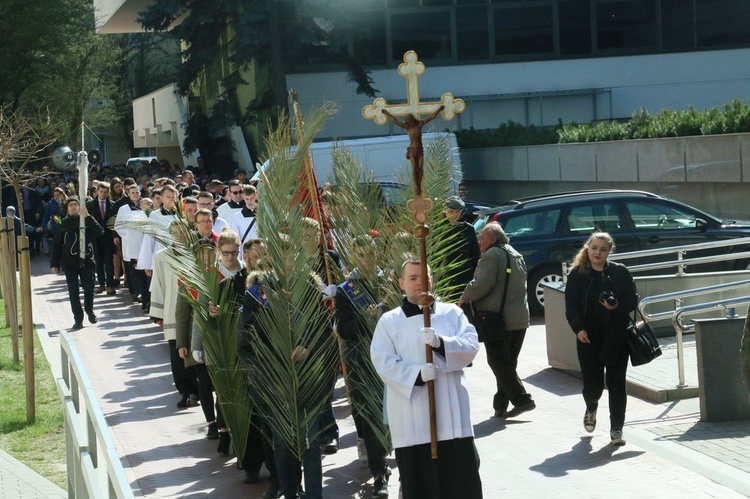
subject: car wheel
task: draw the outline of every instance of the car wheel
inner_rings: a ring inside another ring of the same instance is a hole
[[[534,315],[544,315],[544,291],[542,285],[546,283],[562,282],[561,267],[559,266],[548,265],[539,269],[532,273],[528,281],[528,301],[530,313]]]

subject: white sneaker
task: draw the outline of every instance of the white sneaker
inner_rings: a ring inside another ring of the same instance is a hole
[[[611,438],[611,444],[615,446],[623,446],[627,443],[626,442],[623,438],[623,434],[622,430],[613,430],[610,432]]]
[[[585,432],[591,433],[595,430],[596,426],[596,411],[586,411],[583,421]]]
[[[357,438],[357,444],[358,460],[363,463],[367,463],[368,461],[367,451],[364,439],[362,438]]]

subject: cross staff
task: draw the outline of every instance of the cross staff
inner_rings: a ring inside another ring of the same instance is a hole
[[[424,196],[422,187],[423,175],[423,160],[422,127],[441,114],[445,120],[449,120],[466,108],[463,100],[454,98],[451,93],[444,93],[439,102],[423,102],[419,101],[418,79],[425,71],[424,63],[418,61],[417,53],[410,50],[404,54],[403,63],[398,66],[398,73],[406,78],[407,90],[407,104],[388,105],[385,99],[379,98],[363,108],[362,115],[367,119],[373,119],[376,124],[383,125],[389,120],[406,130],[411,141],[406,156],[412,166],[414,198],[408,201],[407,208],[414,212],[413,219],[418,223],[413,232],[420,242],[421,279],[423,291],[418,303],[422,307],[425,327],[431,327],[430,308],[435,298],[430,294],[428,281],[426,239],[430,229],[426,226],[427,214],[432,208],[432,201]],[[432,459],[438,459],[437,443],[437,429],[434,381],[427,381],[428,392]],[[433,358],[432,346],[426,345],[426,363],[432,363]],[[423,120],[419,119],[420,115],[429,113],[429,117]],[[405,116],[403,123],[396,119],[397,116]]]

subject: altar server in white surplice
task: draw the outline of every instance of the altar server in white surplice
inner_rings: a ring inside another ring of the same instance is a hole
[[[479,350],[477,333],[460,308],[452,304],[437,302],[432,305],[431,328],[423,327],[423,314],[418,302],[422,290],[420,261],[408,260],[402,265],[399,283],[405,295],[402,306],[384,314],[377,324],[371,344],[371,357],[376,370],[387,386],[386,410],[400,475],[404,499],[421,498],[451,498],[474,499],[482,497],[481,482],[478,470],[479,459],[475,449],[467,383],[463,370],[472,362]],[[428,389],[425,383],[434,379],[439,459],[431,459]],[[433,363],[426,363],[425,344],[433,348]]]

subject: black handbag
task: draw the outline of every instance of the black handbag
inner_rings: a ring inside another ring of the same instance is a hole
[[[472,302],[463,306],[464,312],[471,324],[474,325],[478,335],[478,342],[497,341],[502,339],[502,334],[505,333],[505,327],[503,314],[505,302],[511,270],[510,263],[510,256],[507,250],[501,247],[506,254],[507,262],[505,271],[506,279],[504,285],[503,296],[499,312],[489,311],[475,311]]]
[[[662,355],[662,351],[652,328],[645,320],[641,312],[636,307],[626,332],[626,337],[629,349],[631,365],[635,367],[649,363],[657,357]],[[641,321],[637,321],[636,311],[639,316],[640,314]]]

